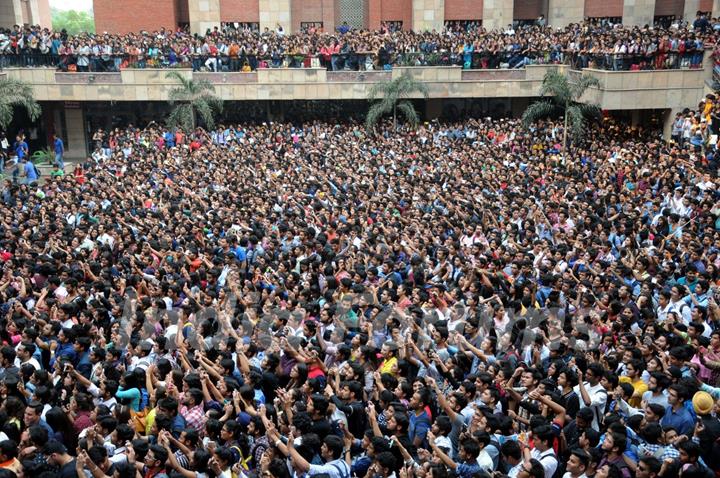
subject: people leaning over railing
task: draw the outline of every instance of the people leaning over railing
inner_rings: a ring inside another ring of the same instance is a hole
[[[322,67],[332,71],[386,69],[396,66],[461,66],[466,69],[511,69],[533,64],[567,63],[579,68],[591,67],[618,71],[658,69],[696,68],[701,65],[705,49],[716,45],[720,22],[713,22],[713,29],[656,29],[610,27],[586,23],[571,25],[561,30],[533,25],[505,31],[488,31],[478,27],[470,29],[454,28],[433,32],[349,30],[345,33],[329,34],[313,30],[291,35],[279,32],[243,30],[208,31],[205,37],[191,36],[188,32],[164,30],[125,35],[85,34],[73,36],[34,27],[0,30],[0,67],[52,67],[64,71],[95,72],[119,71],[124,68],[161,68],[188,67],[195,71],[228,72],[253,71],[259,68],[295,68]]]

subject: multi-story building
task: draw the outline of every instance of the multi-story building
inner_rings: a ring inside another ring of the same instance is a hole
[[[676,57],[675,66],[637,67],[631,58],[618,69],[616,56],[603,53],[606,65],[547,59],[517,66],[504,65],[486,66],[482,61],[422,62],[403,61],[366,68],[360,62],[350,69],[320,63],[318,55],[258,62],[250,69],[240,69],[222,60],[214,68],[182,62],[146,62],[120,54],[108,61],[98,54],[93,57],[102,68],[68,68],[68,59],[43,56],[36,58],[0,57],[0,77],[18,78],[32,85],[44,111],[35,128],[38,147],[56,130],[65,139],[69,157],[82,157],[88,154],[90,132],[99,127],[103,128],[161,120],[168,111],[168,93],[178,82],[165,76],[169,67],[189,79],[209,80],[226,104],[223,117],[229,121],[287,118],[293,110],[312,111],[329,108],[327,117],[362,115],[372,86],[408,72],[428,88],[428,98],[416,97],[416,105],[425,119],[444,118],[453,119],[462,114],[476,115],[519,116],[540,93],[544,73],[557,68],[574,77],[582,73],[598,78],[599,86],[591,88],[582,100],[598,104],[606,113],[621,116],[635,124],[655,122],[668,128],[676,112],[696,105],[709,91],[715,63],[711,57],[713,45],[705,43],[705,53],[687,64]],[[102,43],[103,32],[118,33],[171,29],[185,25],[200,34],[228,23],[259,30],[279,28],[290,34],[308,28],[332,31],[345,23],[350,27],[372,29],[385,28],[424,30],[463,26],[463,21],[493,29],[539,19],[556,28],[588,18],[632,25],[673,22],[681,18],[692,20],[698,11],[720,16],[720,0],[410,0],[154,0],[94,0],[96,28]],[[0,26],[42,23],[39,5],[43,0],[0,0]],[[64,67],[47,63],[64,60]]]
[[[477,22],[489,29],[505,27],[515,22],[533,21],[542,16],[549,24],[559,27],[588,18],[610,20],[628,25],[643,25],[674,18],[694,19],[696,12],[718,12],[718,0],[156,0],[150,3],[145,0],[94,0],[94,12],[97,31],[115,33],[178,27],[189,25],[193,32],[201,33],[223,23],[234,23],[247,25],[260,29],[275,29],[279,25],[288,33],[314,26],[330,32],[345,22],[351,27],[377,29],[385,22],[395,28],[419,30],[442,29],[447,22]]]
[[[35,25],[40,25],[44,27],[51,27],[51,13],[49,4],[49,0],[0,0],[0,26],[5,27],[9,27],[15,25],[24,25],[28,24]]]

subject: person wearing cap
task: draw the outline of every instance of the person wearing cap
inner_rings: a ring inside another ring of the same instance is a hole
[[[720,467],[720,445],[718,445],[717,440],[720,436],[720,421],[718,417],[711,415],[715,407],[715,401],[711,395],[705,391],[697,391],[692,399],[693,408],[698,417],[698,421],[695,432],[699,441],[701,457],[710,468],[717,469]]]

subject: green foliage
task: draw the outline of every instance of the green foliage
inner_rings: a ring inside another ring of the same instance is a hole
[[[71,10],[60,10],[51,8],[52,26],[53,30],[58,31],[64,29],[71,35],[76,35],[82,33],[95,33],[95,27],[94,18],[92,12]]]
[[[412,104],[409,99],[415,92],[419,92],[424,98],[428,98],[428,90],[426,85],[414,79],[406,70],[400,77],[390,81],[375,84],[371,89],[368,95],[368,100],[373,102],[366,117],[366,127],[371,130],[380,120],[384,115],[392,113],[394,127],[397,127],[397,109],[401,112],[407,121],[414,127],[419,123],[419,117]]]
[[[222,111],[223,101],[215,95],[215,87],[206,80],[192,80],[177,72],[166,73],[167,78],[176,80],[181,84],[169,91],[168,98],[169,103],[175,107],[167,119],[167,124],[172,127],[178,126],[187,131],[193,130],[197,125],[197,116],[199,115],[207,129],[212,129],[215,125],[215,116]]]
[[[31,156],[30,159],[34,164],[54,164],[55,158],[55,154],[52,148],[48,147],[48,148],[35,151]]]
[[[41,113],[41,109],[38,103],[35,101],[32,86],[16,79],[8,78],[0,79],[0,128],[4,129],[12,122],[14,109],[16,107],[23,107],[27,112],[29,117],[33,121],[39,117]]]
[[[535,122],[561,113],[565,119],[565,127],[563,143],[563,150],[565,150],[567,141],[567,133],[575,140],[582,138],[586,131],[586,125],[588,121],[597,120],[600,116],[601,111],[598,105],[580,103],[580,100],[587,89],[592,86],[599,87],[599,82],[595,77],[583,75],[574,81],[557,70],[546,72],[540,91],[540,95],[547,98],[530,105],[523,114],[522,119],[524,126],[528,127]]]

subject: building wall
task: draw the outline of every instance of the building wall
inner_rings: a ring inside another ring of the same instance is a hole
[[[38,25],[49,28],[51,27],[51,18],[50,13],[49,0],[30,0],[26,1],[16,0],[4,0],[0,2],[0,27],[11,27],[16,24],[20,25],[27,24]]]
[[[540,15],[544,14],[544,4],[543,0],[514,0],[514,13],[513,18],[517,20],[524,20],[537,19]]]
[[[720,15],[720,9],[712,7],[717,6],[717,1],[713,2],[713,0],[699,0],[699,6],[698,10],[706,12],[711,11],[714,17]]]
[[[655,8],[656,4],[656,0],[625,0],[623,8],[623,17],[622,24],[628,26],[637,26],[652,25],[653,23]]]
[[[548,6],[547,21],[550,26],[557,28],[561,28],[573,23],[578,23],[583,21],[584,17],[584,0],[548,0]]]
[[[654,16],[668,16],[673,15],[677,17],[682,17],[684,7],[687,1],[683,0],[656,0]]]
[[[483,27],[489,30],[493,30],[504,29],[513,22],[514,16],[514,3],[509,0],[484,0],[483,5]]]
[[[483,11],[483,0],[445,0],[445,20],[477,20],[482,19]]]
[[[600,17],[622,17],[623,13],[623,0],[604,0],[600,1],[596,0],[585,0],[585,17],[589,17],[593,18]]]
[[[418,31],[429,31],[433,30],[440,31],[444,26],[444,11],[445,9],[444,0],[413,0],[412,4],[413,12],[413,30]]]
[[[189,24],[190,20],[188,2],[188,0],[175,0],[175,9],[177,22],[180,24]]]
[[[259,16],[260,30],[263,31],[267,28],[271,30],[275,30],[277,25],[281,25],[283,29],[286,33],[293,33],[292,29],[291,14],[291,0],[259,0]]]
[[[332,31],[335,29],[336,15],[336,2],[333,0],[292,0],[291,15],[293,32],[300,32],[301,23],[308,22],[323,22],[324,31]]]
[[[222,22],[259,23],[259,4],[258,0],[220,0],[220,18]]]
[[[33,19],[33,23],[41,25],[43,27],[51,28],[52,24],[51,13],[49,2],[49,0],[35,0],[37,7],[38,13],[39,15],[37,19]]]
[[[412,0],[368,0],[366,4],[368,11],[366,17],[368,20],[368,28],[374,29],[378,29],[383,21],[403,21],[403,29],[407,30],[412,29]]]
[[[175,0],[154,0],[152,7],[152,13],[148,12],[148,4],[146,0],[123,0],[122,8],[119,9],[117,0],[94,0],[93,6],[96,32],[120,33],[137,32],[143,30],[153,31],[162,27],[175,29],[177,24]]]
[[[19,0],[0,1],[0,27],[12,27],[13,25],[22,23],[22,12],[20,2]]]

